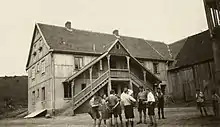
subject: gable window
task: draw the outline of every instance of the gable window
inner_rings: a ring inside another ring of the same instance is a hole
[[[82,68],[83,64],[83,58],[81,57],[76,57],[74,58],[75,70],[78,70]]]
[[[44,59],[41,63],[41,68],[42,74],[45,74],[45,67],[46,69],[45,65],[45,61]]]
[[[81,85],[81,90],[85,89],[86,88],[86,84],[84,83],[82,84]]]
[[[35,67],[32,67],[32,79],[35,79]]]
[[[153,63],[153,73],[155,74],[159,74],[159,63]]]
[[[45,92],[45,87],[42,87],[42,95],[41,93],[42,97],[42,101],[44,101],[46,97]]]
[[[120,49],[120,45],[118,43],[116,46],[116,49]]]
[[[71,98],[72,97],[72,93],[71,84],[69,84],[65,83],[64,86],[64,98]]]
[[[101,59],[100,61],[100,69],[102,72],[103,68],[103,64]]]

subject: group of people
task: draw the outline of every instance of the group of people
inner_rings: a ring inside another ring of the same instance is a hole
[[[126,127],[130,126],[133,127],[134,125],[134,108],[137,104],[139,115],[139,122],[136,124],[141,124],[142,122],[142,113],[144,114],[144,118],[143,123],[147,125],[146,116],[146,111],[148,108],[148,113],[150,121],[149,126],[157,126],[157,124],[155,116],[155,112],[154,110],[157,103],[158,107],[158,115],[160,120],[161,116],[161,114],[163,119],[165,119],[164,114],[164,96],[162,92],[158,87],[157,92],[154,92],[149,89],[145,89],[141,86],[140,88],[139,86],[139,92],[136,99],[132,96],[134,95],[133,91],[125,87],[121,95],[117,95],[114,90],[110,90],[110,94],[108,97],[104,94],[101,98],[98,94],[95,94],[92,98],[89,103],[90,107],[88,112],[94,121],[94,127],[96,126],[100,127],[101,123],[103,120],[106,127],[109,124],[111,127],[113,124],[113,119],[111,118],[114,118],[114,125],[118,126],[118,116],[120,121],[120,125],[123,126],[122,113],[122,109],[124,109],[124,112],[126,120],[125,123]],[[107,120],[109,121],[107,125]]]
[[[196,92],[196,96],[197,108],[200,110],[201,116],[208,116],[208,115],[205,102],[205,96],[203,92],[204,91],[202,91],[199,89],[197,89]],[[217,114],[219,111],[219,107],[218,105],[220,98],[216,93],[216,91],[214,88],[212,91],[212,102],[213,112],[214,116],[217,116]]]

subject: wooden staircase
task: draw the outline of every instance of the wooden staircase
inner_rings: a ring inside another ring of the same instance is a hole
[[[153,90],[153,87],[150,86],[154,86],[150,83],[149,82],[145,82],[135,75],[134,73],[130,72],[130,77],[132,81],[137,87],[142,86],[145,88],[149,88],[149,89]]]
[[[106,71],[105,73],[100,76],[100,77],[95,80],[88,86],[84,89],[74,96],[74,100],[76,100],[74,104],[74,109],[76,109],[81,105],[92,96],[97,92],[108,83],[109,79],[109,71]]]

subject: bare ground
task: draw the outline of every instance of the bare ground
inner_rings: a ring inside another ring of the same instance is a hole
[[[220,127],[220,119],[217,119],[211,116],[212,112],[209,108],[209,112],[210,116],[206,117],[201,117],[199,111],[194,107],[186,107],[184,108],[166,108],[165,111],[166,119],[160,120],[157,119],[158,125],[160,127]],[[49,119],[42,118],[26,119],[6,119],[0,120],[0,127],[92,127],[92,121],[89,115],[87,114],[80,114],[73,117],[68,117],[62,116],[56,117]],[[135,123],[139,120],[138,119],[138,114],[136,108],[135,110]],[[146,127],[146,124],[142,124],[138,125],[135,124],[135,125],[135,127]],[[154,112],[157,113],[157,112],[158,111]]]

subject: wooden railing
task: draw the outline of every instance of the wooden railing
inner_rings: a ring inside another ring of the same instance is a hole
[[[95,80],[89,85],[84,89],[74,96],[75,104],[76,104],[82,99],[89,94],[91,94],[92,90],[95,89],[99,84],[100,86],[100,82],[101,84],[103,80],[109,77],[109,71],[107,71],[100,76],[100,77]]]
[[[136,82],[139,86],[142,86],[146,88],[146,87],[152,90],[152,87],[148,85],[150,85],[150,83],[149,82],[145,82],[135,75],[134,73],[130,72],[130,76],[132,80],[132,81]]]
[[[110,76],[114,78],[129,78],[129,70],[127,69],[111,69],[110,72]]]

